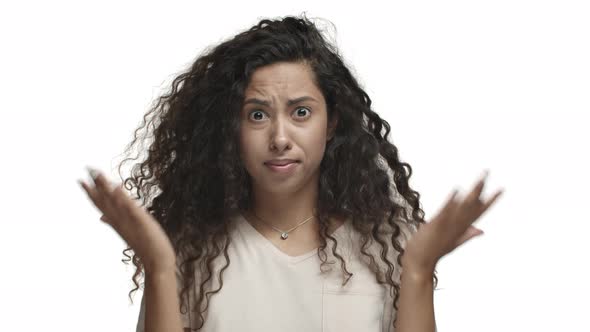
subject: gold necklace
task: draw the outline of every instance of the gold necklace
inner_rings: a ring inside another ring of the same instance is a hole
[[[273,229],[281,234],[281,238],[282,240],[286,240],[287,239],[290,232],[309,221],[310,220],[315,216],[313,215],[300,223],[296,226],[292,228],[287,231],[283,231],[277,228],[271,224],[266,222],[262,220],[252,211],[253,216],[258,220],[264,223],[273,228]]]

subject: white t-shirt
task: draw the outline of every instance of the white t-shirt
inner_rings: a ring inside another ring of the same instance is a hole
[[[347,262],[347,270],[355,275],[342,287],[343,277],[340,262],[332,253],[332,242],[328,240],[327,259],[335,263],[323,268],[332,270],[320,275],[320,260],[317,254],[317,249],[295,257],[285,254],[254,228],[239,212],[233,218],[235,227],[230,230],[231,243],[228,248],[230,263],[223,274],[223,287],[219,292],[210,296],[208,308],[204,314],[205,320],[202,332],[268,332],[272,331],[297,332],[359,332],[393,332],[393,299],[388,288],[377,283],[374,275],[363,262],[368,262],[367,258],[360,255],[359,234],[353,230],[349,219],[331,234],[337,239],[337,251]],[[197,327],[197,312],[189,312],[181,315],[184,327]],[[136,332],[143,332],[145,304],[142,298]],[[221,254],[215,264],[215,272],[225,265],[225,257]],[[393,255],[389,259],[396,264],[395,280],[399,283],[400,272]],[[373,244],[369,249],[375,257],[379,257],[379,250]],[[197,299],[195,293],[189,291],[191,307]],[[220,286],[215,273],[214,282],[211,290],[215,290]],[[412,234],[402,227],[405,236]],[[407,237],[402,240],[404,246]]]

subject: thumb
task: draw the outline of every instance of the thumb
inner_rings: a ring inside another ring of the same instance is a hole
[[[100,217],[100,220],[104,221],[105,223],[110,224],[110,222],[104,214]]]
[[[475,237],[483,235],[484,233],[483,231],[472,226],[470,226],[461,236],[457,241],[456,244],[455,248],[474,238]]]

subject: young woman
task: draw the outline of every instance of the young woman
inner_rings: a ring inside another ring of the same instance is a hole
[[[389,331],[406,332],[435,331],[433,292],[437,279],[434,268],[441,257],[483,231],[470,225],[502,194],[498,191],[488,200],[480,200],[484,178],[461,200],[455,190],[439,213],[426,224],[417,193],[408,184],[413,169],[399,159],[397,149],[387,138],[391,127],[371,109],[371,100],[347,68],[338,53],[307,18],[286,17],[280,20],[264,20],[199,57],[189,70],[175,79],[170,93],[160,98],[148,115],[153,116],[144,128],[153,128],[153,139],[144,162],[138,163],[124,183],[127,190],[136,189],[137,195],[132,200],[119,185],[112,185],[101,172],[92,170],[95,187],[80,181],[93,203],[103,212],[102,220],[114,228],[126,242],[136,272],[132,278],[138,290],[142,273],[145,278],[137,331],[155,332],[164,331]],[[133,200],[143,198],[141,206]]]

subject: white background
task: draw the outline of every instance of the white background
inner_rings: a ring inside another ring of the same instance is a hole
[[[434,215],[454,186],[469,190],[484,169],[491,171],[484,197],[499,188],[506,188],[503,197],[475,224],[486,232],[439,261],[440,290],[435,291],[436,320],[440,331],[589,331],[588,240],[588,158],[590,95],[590,9],[587,1],[428,1],[327,3],[301,0],[294,2],[182,2],[107,2],[19,1],[0,5],[1,176],[0,285],[0,331],[134,331],[142,292],[136,292],[132,306],[128,298],[134,267],[122,264],[124,243],[110,227],[97,219],[101,216],[75,181],[85,177],[84,165],[97,167],[119,182],[115,164],[152,101],[207,46],[214,45],[257,23],[259,19],[307,13],[308,17],[330,20],[337,30],[325,24],[347,62],[372,99],[375,110],[392,125],[391,140],[399,148],[401,159],[414,167],[410,185],[420,193],[427,219]]]

